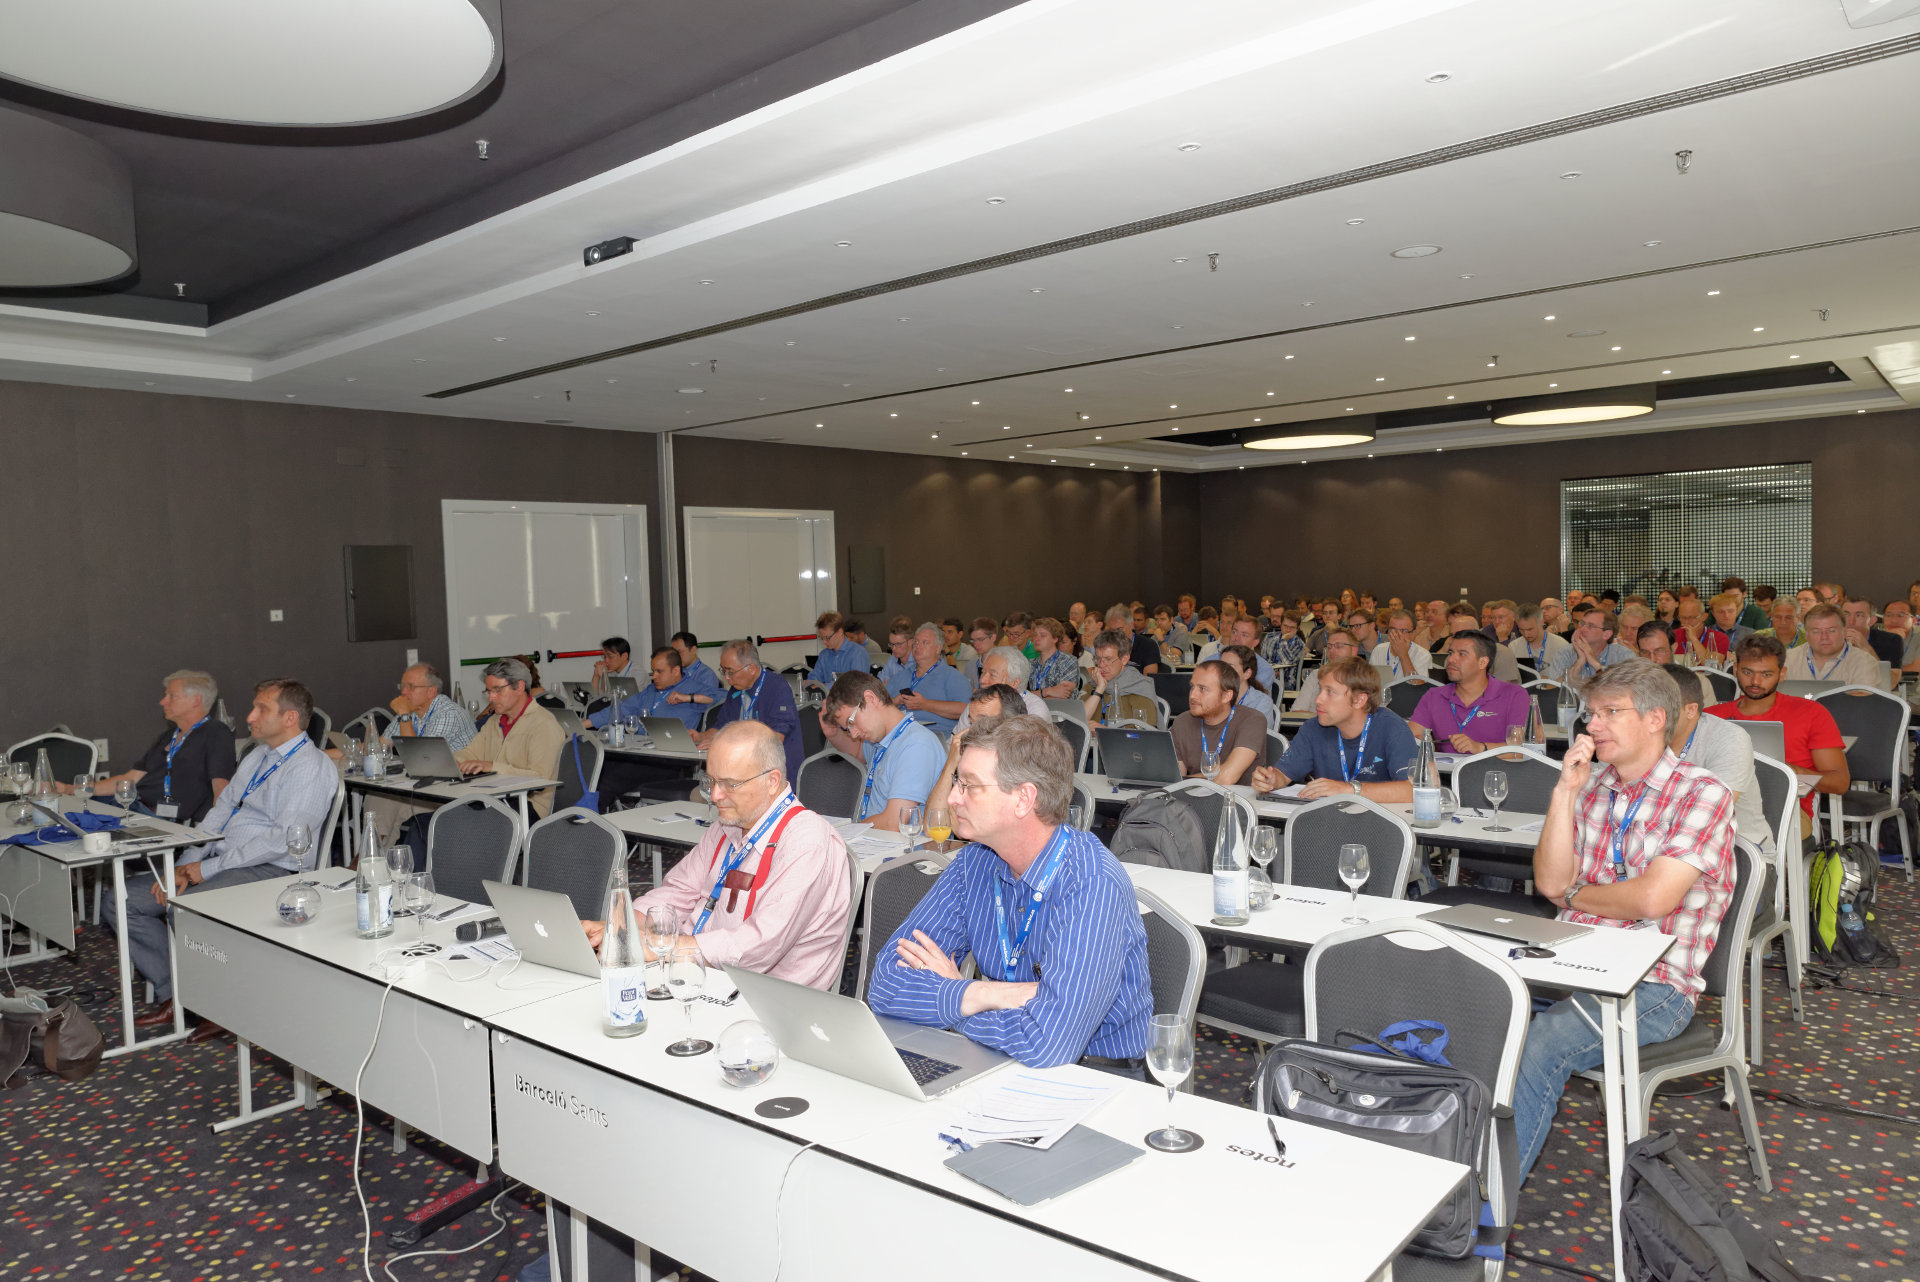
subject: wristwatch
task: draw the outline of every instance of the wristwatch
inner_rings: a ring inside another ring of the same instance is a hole
[[[1583,882],[1574,882],[1563,895],[1563,904],[1570,909],[1574,908],[1573,899],[1578,890],[1583,888],[1587,884]]]
[[[1350,781],[1350,785],[1353,792],[1356,796],[1362,795],[1361,785],[1359,781]]]

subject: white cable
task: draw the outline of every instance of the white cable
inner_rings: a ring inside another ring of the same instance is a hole
[[[561,976],[550,978],[535,978],[529,982],[518,985],[509,985],[505,981],[518,967],[522,959],[522,955],[516,954],[507,972],[496,979],[496,986],[506,991],[522,991],[546,985],[577,983],[578,976]]]
[[[458,1255],[478,1248],[501,1234],[507,1228],[507,1218],[498,1211],[499,1202],[513,1188],[519,1186],[520,1182],[516,1180],[509,1180],[488,1204],[487,1209],[497,1221],[497,1227],[485,1236],[464,1247],[445,1249],[425,1249],[406,1253],[390,1258],[383,1263],[383,1270],[391,1282],[399,1282],[391,1270],[391,1265],[407,1259],[437,1255]]]
[[[362,1097],[362,1085],[364,1074],[376,1049],[388,1000],[394,988],[394,981],[389,981],[383,991],[374,1032],[366,1054],[355,1074],[354,1091],[356,1106],[356,1122],[352,1170],[356,1195],[363,1213],[363,1269],[367,1282],[376,1282],[371,1272],[371,1227],[370,1210],[362,1187],[360,1175],[360,1157],[364,1128],[364,1103]]]
[[[783,1248],[780,1227],[780,1209],[788,1176],[797,1159],[816,1145],[814,1141],[804,1145],[791,1157],[783,1170],[780,1182],[776,1190],[774,1222],[776,1238],[776,1264],[773,1282],[778,1282],[783,1262]]]

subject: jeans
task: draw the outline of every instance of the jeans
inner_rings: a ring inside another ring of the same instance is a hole
[[[1601,1019],[1598,999],[1588,993],[1558,1002],[1532,1018],[1519,1067],[1514,1104],[1522,1183],[1541,1152],[1567,1081],[1573,1073],[1599,1068],[1603,1062],[1602,1040],[1595,1026]],[[1686,1028],[1694,1014],[1692,998],[1671,986],[1646,980],[1636,987],[1638,1044],[1643,1046],[1669,1040]],[[1629,1090],[1637,1090],[1637,1083],[1628,1083]]]
[[[155,902],[150,891],[157,878],[144,873],[126,878],[128,950],[137,970],[154,987],[156,1000],[163,1003],[172,999],[172,973],[168,940],[170,907]],[[287,875],[291,870],[271,865],[253,865],[226,870],[180,893],[188,894]],[[119,907],[110,891],[103,899],[103,915],[106,925],[117,930]]]

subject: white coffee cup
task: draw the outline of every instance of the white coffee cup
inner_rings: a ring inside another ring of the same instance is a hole
[[[87,832],[82,835],[81,842],[82,851],[89,854],[103,854],[110,851],[112,843],[110,835],[105,832]]]

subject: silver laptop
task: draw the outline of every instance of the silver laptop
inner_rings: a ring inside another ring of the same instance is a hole
[[[1103,771],[1110,780],[1123,783],[1163,784],[1178,782],[1183,778],[1170,731],[1146,730],[1121,727],[1098,727],[1095,732]]]
[[[1841,688],[1845,683],[1837,680],[1783,679],[1779,685],[1779,692],[1802,698],[1812,698]]]
[[[656,748],[671,748],[698,751],[684,722],[674,717],[643,717],[642,721],[643,731]]]
[[[567,695],[574,700],[578,707],[587,708],[598,696],[593,689],[590,682],[572,681],[562,681],[562,688]]]
[[[725,973],[751,1005],[753,1016],[767,1028],[782,1051],[798,1061],[914,1099],[933,1099],[1014,1060],[960,1034],[876,1015],[864,1002],[727,965]]]
[[[120,829],[106,830],[114,845],[130,845],[164,840],[169,834],[164,830],[145,824],[124,824]],[[28,798],[29,804],[78,840],[87,833],[64,812]]]
[[[600,975],[599,963],[572,902],[566,894],[483,880],[483,888],[505,927],[509,941],[526,961],[597,979]]]
[[[1475,904],[1456,904],[1423,916],[1423,920],[1455,929],[1545,947],[1563,943],[1590,933],[1593,927]]]
[[[608,676],[606,680],[610,697],[618,703],[622,703],[638,694],[640,685],[636,678],[623,676]]]
[[[397,737],[392,742],[401,759],[406,775],[417,781],[456,781],[465,778],[482,778],[494,773],[490,771],[464,776],[444,737]]]
[[[1729,723],[1750,735],[1755,754],[1765,755],[1785,764],[1784,726],[1781,722],[1769,720],[1733,720]]]

